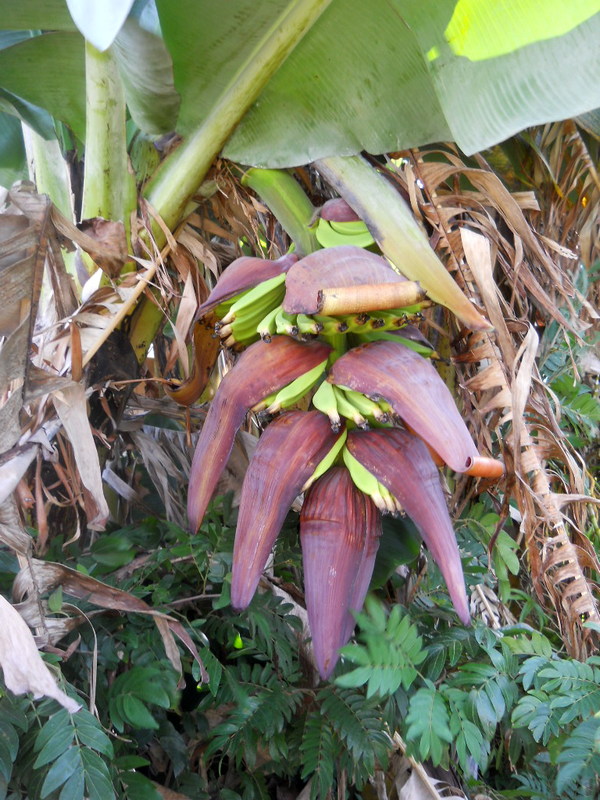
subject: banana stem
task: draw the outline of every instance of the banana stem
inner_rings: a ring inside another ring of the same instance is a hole
[[[189,201],[206,175],[215,158],[237,125],[271,77],[329,4],[332,0],[293,0],[280,14],[274,17],[269,28],[260,39],[225,89],[218,101],[209,112],[201,126],[161,164],[145,188],[144,193],[149,202],[172,231],[181,220]],[[164,244],[164,234],[156,227],[154,234],[159,245]]]
[[[332,316],[361,313],[375,309],[383,311],[389,309],[395,309],[413,305],[425,299],[425,294],[419,284],[413,281],[406,281],[401,283],[387,284],[376,284],[325,288],[320,291],[320,314]]]
[[[306,255],[317,250],[320,246],[311,227],[316,210],[299,184],[290,173],[282,170],[251,168],[243,175],[242,184],[254,190],[270,209],[295,244],[296,250],[300,255]]]
[[[136,208],[136,192],[134,179],[129,167],[126,145],[126,111],[123,87],[116,64],[110,52],[100,52],[87,41],[85,45],[86,67],[86,150],[82,212],[83,219],[99,216],[110,220],[123,222],[128,243],[130,242],[131,226],[131,214]]]
[[[505,466],[503,462],[489,457],[478,456],[473,458],[469,467],[466,471],[466,475],[483,478],[498,479],[502,477],[505,473]]]
[[[384,254],[402,274],[414,281],[419,281],[430,298],[451,310],[467,327],[477,330],[489,330],[492,326],[477,310],[464,294],[438,258],[413,216],[412,212],[401,196],[379,172],[360,156],[343,157],[336,156],[316,160],[315,166],[328,183],[339,193],[366,224]]]
[[[138,304],[133,314],[129,331],[129,339],[139,364],[144,364],[150,346],[165,320],[165,315],[158,303],[158,299],[154,301],[144,295]]]
[[[332,351],[328,359],[327,368],[330,368],[335,361],[347,352],[348,348],[347,337],[343,334],[330,334],[326,335],[322,335],[318,338],[328,343],[332,347]]]

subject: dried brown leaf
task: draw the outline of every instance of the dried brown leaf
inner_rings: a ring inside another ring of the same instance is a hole
[[[99,457],[91,430],[87,412],[85,389],[83,384],[75,384],[54,394],[53,399],[56,410],[66,431],[72,446],[79,474],[82,482],[90,494],[95,506],[92,516],[88,520],[88,526],[93,529],[100,530],[104,528],[109,516],[109,511],[103,491]]]
[[[72,714],[78,711],[81,705],[66,695],[58,686],[48,667],[42,659],[35,644],[31,631],[19,613],[4,597],[0,594],[0,664],[3,670],[5,684],[9,690],[15,694],[22,694],[31,692],[36,699],[45,696],[55,699]]]

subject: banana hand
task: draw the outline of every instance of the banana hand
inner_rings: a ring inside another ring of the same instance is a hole
[[[281,306],[275,319],[276,331],[279,334],[286,335],[294,337],[298,335],[299,331],[296,321],[296,315],[285,312]]]
[[[380,484],[375,476],[371,473],[344,447],[342,454],[344,463],[349,471],[353,481],[359,490],[370,496],[377,507],[383,513],[397,514],[401,508],[396,500],[386,488]]]
[[[270,342],[272,337],[276,332],[276,317],[281,309],[281,305],[278,305],[262,318],[255,329],[263,341]]]
[[[368,429],[368,422],[355,405],[352,404],[348,399],[343,390],[336,386],[332,386],[336,401],[337,408],[340,414],[353,422],[361,429]]]
[[[345,443],[347,436],[347,432],[345,428],[341,434],[327,454],[317,466],[314,472],[302,487],[301,492],[305,491],[334,464]]]

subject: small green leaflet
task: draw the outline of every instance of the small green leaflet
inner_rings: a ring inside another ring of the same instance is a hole
[[[448,744],[454,740],[449,725],[449,716],[447,707],[442,696],[432,685],[431,688],[425,688],[419,689],[410,701],[409,713],[406,719],[408,725],[407,739],[415,748],[420,760],[431,759],[434,765],[439,765],[442,761]]]

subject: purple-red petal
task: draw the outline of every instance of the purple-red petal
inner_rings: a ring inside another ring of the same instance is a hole
[[[276,260],[270,260],[253,257],[241,257],[230,263],[220,276],[209,296],[198,308],[196,313],[197,319],[221,303],[248,289],[252,288],[263,282],[288,271],[291,266],[298,261],[298,256],[290,252]]]
[[[323,289],[377,284],[404,283],[406,279],[394,271],[385,259],[362,248],[354,245],[341,245],[319,250],[301,259],[288,270],[286,277],[286,292],[282,307],[286,312],[310,314],[319,313],[322,303],[321,293]]]
[[[388,341],[377,341],[353,348],[336,361],[330,370],[328,381],[361,392],[370,397],[382,398],[390,404],[393,410],[416,434],[427,442],[455,472],[466,472],[478,454],[469,432],[458,411],[451,393],[429,360],[424,358],[400,342]]]
[[[231,452],[235,435],[245,418],[247,411],[267,396],[278,390],[327,359],[331,349],[328,345],[317,341],[302,343],[285,336],[275,336],[270,343],[259,341],[247,348],[233,367],[223,379],[212,401],[197,443],[190,472],[188,495],[188,516],[190,527],[194,532],[199,528],[213,493]]]
[[[338,660],[339,650],[347,641],[354,626],[351,609],[358,610],[362,604],[371,576],[381,523],[380,518],[370,499],[356,488],[348,471],[343,467],[334,467],[315,482],[307,494],[300,517],[300,530],[304,570],[305,596],[315,658],[320,675],[324,680],[331,674]]]
[[[349,433],[346,446],[352,455],[394,495],[414,522],[444,578],[457,613],[463,623],[468,624],[470,619],[460,554],[444,496],[440,483],[439,472],[424,442],[408,432],[396,429]]]
[[[349,222],[360,221],[360,218],[347,202],[342,198],[337,197],[329,200],[325,202],[320,211],[320,216],[323,220],[337,222]]]
[[[243,609],[249,604],[253,596],[273,545],[291,505],[320,462],[327,454],[340,434],[334,434],[331,430],[329,418],[318,411],[296,411],[282,415],[267,427],[257,445],[243,482],[233,556],[231,601],[234,608]]]

